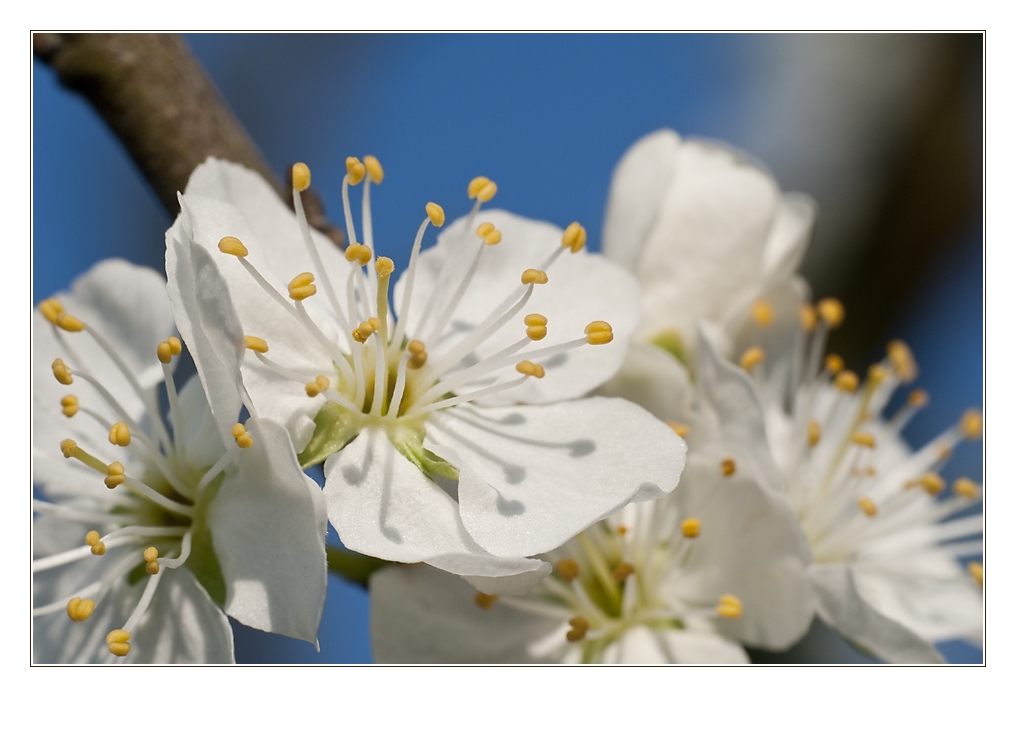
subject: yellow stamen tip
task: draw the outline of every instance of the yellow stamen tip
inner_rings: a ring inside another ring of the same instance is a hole
[[[566,634],[566,639],[570,642],[577,642],[583,639],[586,635],[590,626],[588,620],[580,615],[572,618],[568,621],[571,628]]]
[[[612,577],[616,583],[621,584],[630,576],[636,572],[635,566],[625,561],[621,561],[614,569],[612,573]]]
[[[317,376],[314,381],[310,382],[305,385],[305,390],[308,396],[314,397],[326,391],[330,388],[330,382],[328,378],[322,374]]]
[[[379,184],[383,181],[384,175],[383,169],[378,159],[372,155],[365,155],[363,162],[367,174],[373,184]]]
[[[69,600],[67,604],[67,613],[69,618],[75,622],[82,622],[92,615],[95,605],[93,600],[86,598],[74,597]]]
[[[967,566],[967,570],[976,581],[979,586],[983,587],[984,581],[983,565],[978,562],[970,562]]]
[[[516,370],[520,373],[537,378],[543,378],[545,375],[545,370],[543,366],[527,360],[523,360],[516,364]]]
[[[580,571],[580,566],[576,560],[572,558],[565,558],[555,563],[555,569],[560,576],[565,580],[570,582],[578,578]]]
[[[525,316],[524,321],[525,325],[530,326],[546,326],[549,321],[544,315],[537,313],[532,313]]]
[[[853,444],[872,449],[875,447],[876,442],[873,434],[869,432],[863,432],[860,431],[853,433],[850,439]]]
[[[106,551],[106,545],[100,541],[95,544],[91,546],[91,553],[96,556],[100,556],[104,555]]]
[[[386,278],[391,275],[395,268],[393,261],[387,257],[382,256],[377,258],[375,265],[375,268],[380,278]]]
[[[538,284],[545,284],[549,281],[546,272],[537,269],[529,268],[522,273],[521,281],[523,285]]]
[[[73,377],[70,368],[59,357],[52,362],[52,371],[57,381],[64,385],[69,385],[73,383]]]
[[[757,325],[764,328],[771,325],[775,316],[774,310],[769,302],[765,300],[759,300],[751,305],[751,316]]]
[[[817,315],[814,307],[809,304],[802,304],[799,309],[799,317],[802,327],[807,334],[813,332],[817,323]]]
[[[54,298],[49,298],[39,303],[38,307],[40,312],[50,323],[55,325],[60,314],[64,313],[64,308],[60,302]]]
[[[844,393],[855,393],[859,386],[859,378],[855,372],[848,370],[843,370],[836,374],[834,381],[835,388]]]
[[[690,432],[690,428],[688,425],[676,422],[677,421],[667,420],[666,423],[679,437],[686,438]]]
[[[157,349],[157,356],[159,361],[164,364],[170,364],[173,356],[171,348],[168,342],[163,341],[158,344]]]
[[[978,494],[978,487],[973,481],[966,477],[962,477],[954,481],[952,488],[957,495],[970,499],[975,498]]]
[[[981,412],[976,409],[969,409],[961,417],[959,425],[960,432],[965,439],[970,440],[975,440],[981,438],[983,431],[983,417]]]
[[[68,417],[73,417],[78,412],[79,406],[79,399],[74,395],[67,395],[61,398],[61,403],[63,414]]]
[[[476,230],[477,237],[484,238],[489,234],[495,230],[494,224],[490,222],[484,222],[479,225]]]
[[[862,497],[857,502],[860,509],[869,517],[874,517],[877,513],[877,506],[870,498]]]
[[[131,634],[121,629],[117,629],[110,632],[106,637],[106,643],[109,651],[114,655],[121,657],[125,656],[131,651],[131,645],[129,642]]]
[[[245,257],[250,253],[245,246],[238,238],[231,236],[226,236],[221,238],[218,244],[218,248],[221,252],[232,256],[241,257]]]
[[[418,355],[422,354],[426,352],[426,346],[422,341],[418,340],[412,340],[408,342],[406,349],[414,355]]]
[[[238,438],[247,432],[244,425],[238,422],[231,428],[231,432],[234,438]]]
[[[489,246],[493,246],[499,244],[502,240],[502,233],[498,230],[495,229],[487,234],[483,237],[484,243]]]
[[[885,380],[889,375],[889,371],[879,364],[872,364],[868,370],[868,379],[874,384],[878,384]]]
[[[695,518],[687,518],[682,521],[681,528],[683,536],[687,538],[695,538],[700,535],[701,523],[699,519]]]
[[[179,338],[174,336],[170,336],[166,341],[169,345],[173,355],[179,355],[182,351],[182,344]]]
[[[118,446],[125,447],[129,446],[131,439],[131,433],[127,424],[123,421],[119,421],[112,426],[109,432],[109,439],[110,443]]]
[[[231,432],[235,439],[238,446],[243,449],[250,448],[253,444],[253,438],[246,430],[245,426],[238,422],[231,428]]]
[[[467,187],[468,198],[473,199],[477,197],[484,186],[491,182],[489,179],[483,176],[477,176],[470,181]]]
[[[750,347],[741,355],[740,364],[742,369],[749,371],[764,360],[765,356],[764,350],[759,347]]]
[[[474,598],[475,604],[483,610],[488,610],[493,607],[498,598],[498,594],[486,594],[481,592],[477,592]]]
[[[919,485],[930,495],[936,495],[942,492],[945,486],[945,482],[937,473],[925,473],[918,481]]]
[[[736,472],[736,463],[732,458],[728,458],[721,461],[720,468],[721,468],[721,472],[724,476],[728,477],[732,475]]]
[[[72,439],[67,439],[61,440],[60,448],[64,457],[69,459],[77,453],[78,448],[76,442]]]
[[[930,398],[927,392],[922,389],[914,389],[908,396],[908,403],[914,407],[922,407],[928,404]]]
[[[577,222],[572,222],[564,231],[561,242],[563,247],[570,249],[573,253],[577,253],[585,246],[587,239],[587,233],[584,227]]]
[[[887,346],[887,353],[893,368],[904,383],[910,383],[918,376],[918,367],[911,351],[907,344],[901,340],[893,340]]]
[[[539,341],[546,337],[548,331],[547,330],[546,326],[531,326],[526,329],[527,337],[534,341]]]
[[[79,332],[84,330],[85,326],[83,322],[65,312],[63,312],[57,316],[55,325],[63,330],[70,332]]]
[[[442,227],[445,221],[445,213],[442,207],[439,204],[432,202],[427,203],[425,208],[429,219],[432,225],[439,228]]]
[[[716,610],[717,614],[721,617],[727,619],[737,619],[741,617],[743,613],[743,603],[735,595],[725,594],[720,597]]]
[[[352,243],[345,251],[345,257],[347,261],[354,262],[359,266],[365,266],[371,261],[372,253],[369,247],[358,243]]]
[[[363,163],[356,157],[351,156],[346,158],[345,162],[347,171],[347,175],[350,185],[356,186],[363,180],[367,172]]]
[[[307,190],[311,184],[311,172],[308,166],[302,162],[298,162],[293,165],[291,170],[292,174],[292,185],[294,189],[300,192]]]
[[[159,553],[157,548],[153,546],[148,548],[144,550],[143,555],[146,562],[151,562],[156,561],[159,557]]]
[[[100,543],[100,536],[97,530],[91,530],[86,533],[85,540],[86,545],[90,546],[94,546]]]
[[[807,427],[807,437],[809,446],[813,447],[818,444],[821,438],[821,426],[816,420],[809,420]]]
[[[603,345],[612,342],[613,338],[612,328],[608,322],[598,320],[590,322],[585,329],[586,341],[591,345]]]
[[[259,353],[266,353],[270,350],[267,342],[263,339],[255,336],[245,335],[244,338],[244,344],[246,349]]]
[[[818,302],[816,307],[818,314],[830,329],[836,329],[841,325],[845,317],[845,310],[842,304],[838,299],[832,298],[826,298]]]
[[[303,272],[294,277],[290,282],[288,286],[288,291],[290,298],[296,301],[301,301],[317,293],[316,285],[313,284],[315,278],[313,274],[309,272]]]
[[[842,371],[844,367],[844,361],[838,354],[828,354],[824,360],[825,368],[833,375],[835,375]]]

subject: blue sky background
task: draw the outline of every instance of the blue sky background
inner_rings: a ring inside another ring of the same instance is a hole
[[[820,204],[818,237],[806,263],[825,282],[850,255],[850,238],[870,211],[870,194],[885,185],[884,174],[921,103],[920,92],[941,61],[935,39],[726,35],[496,35],[308,36],[195,35],[188,42],[274,169],[280,172],[297,159],[307,162],[333,222],[341,219],[340,190],[346,155],[375,154],[385,166],[386,180],[372,195],[377,249],[403,267],[426,201],[439,201],[452,219],[467,211],[466,184],[474,175],[485,174],[499,183],[497,206],[563,226],[576,219],[587,226],[591,248],[598,248],[611,168],[635,139],[660,127],[731,142],[769,165],[785,189],[811,192]],[[162,269],[163,235],[170,220],[109,131],[84,100],[59,87],[49,67],[34,62],[33,288],[35,302],[64,287],[95,262],[114,255]],[[909,341],[923,369],[918,384],[932,393],[932,403],[906,432],[916,446],[937,435],[967,407],[982,405],[982,241],[980,220],[951,235],[955,245],[931,264],[930,275],[900,313],[886,315],[885,336]],[[257,662],[370,662],[367,593],[332,578],[317,654],[310,645],[236,626],[237,660]],[[963,446],[945,472],[948,479],[964,474],[981,481],[980,443]],[[980,651],[962,643],[944,647],[951,661],[980,662]],[[969,96],[973,132],[980,129],[980,88],[974,85]],[[980,134],[971,134],[971,158],[980,159]]]

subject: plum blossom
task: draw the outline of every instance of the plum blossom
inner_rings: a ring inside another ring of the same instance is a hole
[[[284,427],[267,419],[251,419],[241,425],[235,356],[230,381],[225,360],[201,375],[219,384],[207,400],[199,379],[193,377],[177,392],[173,373],[184,346],[176,336],[164,279],[152,270],[117,260],[106,260],[78,279],[70,292],[42,301],[34,313],[34,468],[41,495],[34,501],[33,652],[36,662],[232,663],[233,643],[227,615],[253,627],[315,642],[326,590],[324,502],[316,485],[302,473]],[[160,387],[164,385],[169,415],[160,408]]]
[[[393,261],[374,252],[370,196],[385,174],[376,158],[349,158],[342,190],[348,245],[344,253],[308,226],[299,193],[310,185],[310,170],[301,163],[293,167],[295,217],[259,176],[237,165],[212,159],[196,169],[181,200],[183,211],[167,235],[167,267],[173,304],[182,332],[194,334],[196,360],[215,359],[223,339],[203,335],[204,306],[186,292],[200,291],[206,267],[221,271],[248,350],[241,373],[255,413],[286,423],[304,467],[324,461],[329,519],[347,548],[394,562],[423,562],[469,578],[480,590],[521,591],[551,571],[546,561],[528,558],[554,548],[624,504],[663,496],[675,488],[684,464],[684,442],[642,408],[618,398],[579,398],[611,377],[622,362],[628,337],[638,320],[638,285],[624,269],[584,250],[585,230],[575,222],[563,230],[501,211],[479,212],[496,192],[496,184],[483,176],[470,182],[467,193],[476,201],[469,215],[450,225],[432,248],[421,250],[428,228],[444,226],[444,209],[431,202],[415,237],[409,263],[390,296]],[[362,183],[362,244],[353,220],[349,189]]]

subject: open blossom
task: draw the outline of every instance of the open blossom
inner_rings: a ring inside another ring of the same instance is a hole
[[[302,473],[284,427],[262,418],[236,423],[241,405],[236,385],[213,392],[210,406],[198,378],[192,378],[177,392],[173,375],[182,347],[175,330],[163,279],[156,272],[118,260],[106,260],[77,280],[71,292],[43,301],[35,312],[34,470],[42,495],[34,501],[33,652],[36,662],[224,663],[233,661],[233,642],[227,614],[250,626],[315,642],[326,590],[325,509],[318,487]],[[169,404],[168,419],[159,405],[162,384]]]
[[[384,176],[379,162],[349,158],[342,194],[349,245],[343,253],[307,225],[299,193],[309,185],[310,172],[302,163],[293,167],[295,217],[256,174],[233,164],[211,159],[195,171],[182,198],[182,214],[167,235],[167,270],[181,332],[192,333],[198,362],[234,345],[204,331],[205,306],[188,292],[201,292],[205,268],[220,270],[247,338],[242,378],[257,413],[287,424],[304,466],[324,461],[329,519],[347,548],[392,561],[423,562],[470,578],[478,588],[524,589],[549,572],[546,562],[526,558],[552,549],[625,503],[658,497],[674,489],[684,464],[684,442],[640,407],[618,398],[578,398],[612,376],[623,359],[625,343],[638,318],[638,292],[633,278],[616,265],[584,251],[585,231],[576,223],[564,230],[497,211],[478,214],[497,189],[486,177],[472,180],[468,194],[477,201],[469,215],[448,227],[434,247],[421,251],[427,229],[444,225],[444,210],[430,202],[416,236],[408,267],[390,296],[393,261],[374,252],[370,191]],[[357,239],[348,190],[363,182],[362,243]]]

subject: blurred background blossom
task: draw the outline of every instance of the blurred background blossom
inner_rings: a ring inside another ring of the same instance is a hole
[[[816,236],[802,268],[816,295],[841,297],[848,319],[829,344],[856,370],[881,357],[885,341],[898,337],[909,342],[922,368],[917,384],[931,392],[932,402],[904,433],[915,447],[926,443],[971,406],[983,406],[982,43],[981,34],[439,35],[219,35],[187,35],[186,41],[279,176],[296,160],[308,163],[332,221],[339,222],[345,156],[375,154],[385,166],[385,183],[372,195],[377,249],[404,267],[426,201],[439,201],[452,219],[467,211],[466,184],[474,175],[487,175],[500,185],[493,205],[562,226],[579,219],[588,229],[591,249],[597,250],[612,167],[636,138],[663,126],[688,136],[718,139],[742,149],[771,169],[783,189],[808,192],[820,205]],[[33,83],[33,285],[35,302],[64,287],[99,259],[116,256],[163,269],[164,231],[172,222],[115,138],[84,100],[60,87],[51,68],[36,60]],[[238,662],[369,663],[368,596],[363,589],[332,577],[320,637],[320,655],[308,644],[235,626]],[[818,626],[790,654],[752,654],[756,661],[818,660],[867,661],[831,632]],[[983,481],[981,444],[960,448],[943,475]],[[981,662],[981,650],[958,641],[940,647],[950,662]]]

